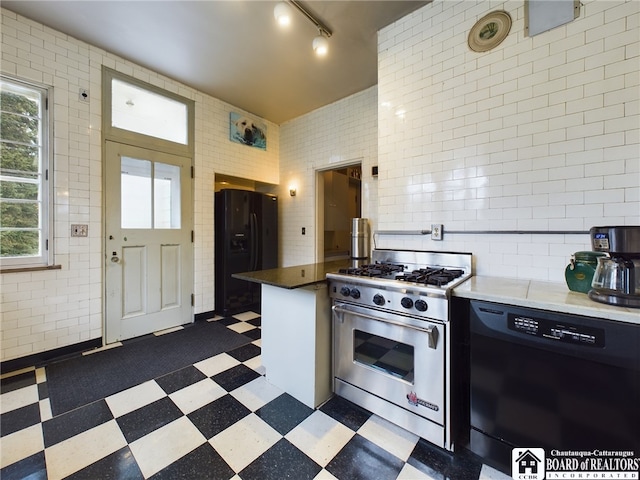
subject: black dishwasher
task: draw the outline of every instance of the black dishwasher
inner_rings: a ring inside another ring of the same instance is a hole
[[[470,313],[470,449],[504,472],[510,471],[512,447],[539,447],[549,451],[553,449],[569,450],[618,449],[640,452],[640,325],[477,301],[471,301]]]

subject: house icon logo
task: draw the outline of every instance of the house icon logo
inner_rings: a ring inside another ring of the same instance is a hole
[[[545,477],[545,453],[543,448],[514,448],[512,451],[512,478],[515,480],[543,480]]]

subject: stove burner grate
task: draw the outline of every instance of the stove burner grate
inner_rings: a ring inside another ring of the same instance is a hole
[[[362,266],[340,269],[338,273],[351,275],[371,277],[381,277],[391,275],[391,274],[404,271],[405,266],[403,265],[388,263],[374,263],[376,264],[360,265]]]
[[[395,276],[396,280],[423,284],[439,286],[443,286],[460,277],[464,274],[464,270],[456,269],[432,268],[427,268],[420,269],[404,274]]]
[[[425,285],[444,286],[465,274],[463,269],[451,269],[436,267],[426,267],[417,269],[410,272],[405,272],[405,265],[382,262],[384,263],[375,262],[377,263],[353,267],[340,269],[338,273],[349,275],[365,277],[378,277],[391,278],[396,280],[421,284]]]

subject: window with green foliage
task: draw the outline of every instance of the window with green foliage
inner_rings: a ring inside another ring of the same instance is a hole
[[[49,203],[49,128],[47,103],[48,89],[2,76],[0,80],[0,261],[3,267],[47,265],[51,256],[49,250]]]

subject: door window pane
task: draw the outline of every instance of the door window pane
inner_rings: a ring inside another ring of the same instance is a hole
[[[121,224],[122,228],[128,228],[147,229],[152,228],[152,184],[151,180],[152,176],[152,161],[136,159],[127,157],[122,157],[121,162]]]
[[[358,330],[354,330],[354,360],[357,362],[383,372],[396,378],[400,378],[410,383],[413,383],[414,377],[414,350],[413,346]]]
[[[122,157],[121,164],[121,227],[128,229],[181,229],[181,201],[180,170],[179,166],[128,157]]]
[[[188,141],[188,110],[186,104],[167,97],[116,79],[112,79],[112,101],[111,106],[112,126],[118,128],[186,145]]]
[[[159,229],[179,229],[181,224],[180,181],[180,169],[178,166],[165,164],[157,162],[154,166],[154,228]]]

